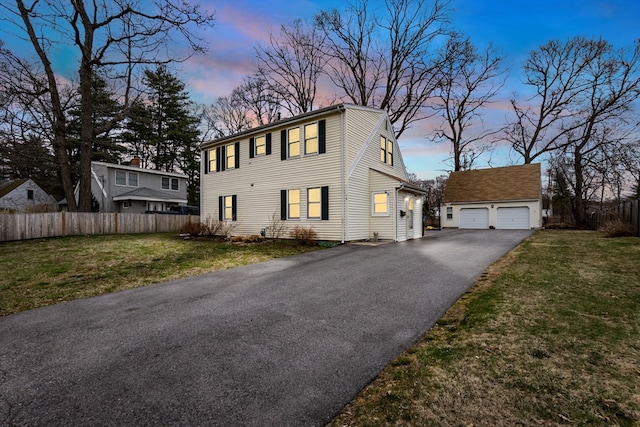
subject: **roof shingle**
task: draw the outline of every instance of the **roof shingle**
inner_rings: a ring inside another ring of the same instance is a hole
[[[443,198],[445,203],[506,201],[525,200],[538,200],[541,196],[541,169],[540,164],[528,164],[522,165],[484,169],[452,172],[448,178]]]

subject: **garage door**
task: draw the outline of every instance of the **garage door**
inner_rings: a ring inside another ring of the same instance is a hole
[[[529,214],[529,207],[506,207],[497,209],[497,229],[530,229]]]
[[[489,220],[488,209],[484,208],[464,208],[460,210],[460,223],[459,228],[470,229],[489,229]]]

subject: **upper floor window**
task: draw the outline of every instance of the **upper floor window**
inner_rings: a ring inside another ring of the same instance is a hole
[[[372,209],[372,215],[377,216],[387,216],[389,213],[389,203],[388,199],[389,197],[388,193],[384,192],[373,192]]]
[[[381,135],[380,142],[380,147],[381,149],[380,154],[380,158],[381,162],[388,164],[393,166],[393,141],[388,139]]]
[[[255,138],[255,155],[259,156],[260,155],[265,155],[266,153],[266,136],[260,136]]]
[[[231,169],[235,168],[236,163],[235,158],[236,158],[236,154],[235,145],[231,144],[226,146],[226,169]]]
[[[178,191],[179,189],[179,180],[178,178],[166,177],[162,177],[162,189],[165,190],[169,190]]]
[[[249,141],[249,158],[253,158],[257,156],[265,156],[270,155],[272,150],[271,146],[272,144],[271,139],[272,141],[271,133],[267,133],[267,134],[255,137],[251,137]]]
[[[288,148],[288,157],[295,157],[300,155],[300,128],[294,128],[288,130],[287,134]]]
[[[138,187],[138,172],[129,172],[121,170],[115,170],[115,186],[123,186]]]
[[[281,131],[281,160],[285,160],[292,157],[299,157],[302,155],[309,155],[326,153],[326,120],[320,120],[320,121]],[[269,139],[267,139],[267,154],[269,154]]]
[[[214,148],[215,149],[209,149],[208,152],[208,168],[207,172],[215,172],[217,169],[217,160],[216,151],[218,151]]]
[[[306,125],[304,127],[304,149],[305,155],[310,154],[318,154],[318,126],[317,122],[312,124]]]

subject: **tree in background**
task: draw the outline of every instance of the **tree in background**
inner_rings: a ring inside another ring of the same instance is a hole
[[[525,67],[527,82],[537,93],[526,108],[512,102],[516,119],[509,127],[507,137],[515,151],[523,156],[524,163],[529,163],[544,153],[557,153],[571,163],[571,175],[565,174],[565,179],[572,185],[574,199],[572,204],[574,219],[580,225],[587,225],[587,203],[594,191],[597,182],[592,165],[600,159],[631,142],[629,138],[638,130],[638,122],[633,111],[634,104],[640,96],[640,41],[636,41],[632,50],[616,49],[609,43],[601,39],[595,40],[576,37],[565,42],[552,41],[531,53]]]
[[[490,138],[501,130],[483,128],[482,109],[488,105],[505,83],[500,77],[504,72],[501,68],[503,58],[490,46],[481,52],[466,38],[455,32],[449,38],[437,64],[438,83],[434,90],[435,101],[430,106],[442,120],[432,139],[437,142],[449,142],[451,146],[454,171],[470,169],[477,158],[491,148]]]
[[[275,93],[285,109],[292,116],[314,110],[316,100],[318,79],[323,71],[324,59],[322,52],[319,48],[324,42],[324,35],[315,27],[305,26],[301,20],[296,20],[290,25],[281,25],[279,36],[270,35],[269,46],[257,45],[256,50],[257,75],[268,83],[269,91]]]
[[[7,15],[2,25],[22,32],[34,49],[37,61],[30,62],[13,55],[3,57],[12,61],[11,66],[23,80],[23,86],[37,99],[46,104],[47,126],[50,130],[49,140],[54,152],[61,181],[70,211],[91,211],[91,160],[94,131],[92,87],[97,70],[101,70],[106,79],[120,82],[124,107],[129,107],[135,79],[136,65],[173,62],[184,58],[166,49],[171,42],[182,41],[187,44],[186,57],[205,50],[195,33],[194,28],[212,26],[213,16],[182,0],[160,0],[153,2],[117,2],[102,0],[87,3],[79,1],[38,0],[34,1],[15,0],[15,4],[4,2],[0,6]],[[75,199],[71,165],[67,152],[69,142],[67,108],[63,92],[68,90],[67,83],[57,78],[61,73],[54,67],[60,63],[52,61],[60,44],[75,47],[79,62],[78,75],[79,90],[76,95],[79,99],[80,113],[79,186],[77,205]]]
[[[363,0],[351,4],[343,11],[334,10],[321,12],[316,18],[316,26],[323,31],[327,42],[319,46],[328,58],[327,62],[329,78],[340,91],[338,96],[356,104],[383,109],[388,113],[397,138],[412,124],[427,117],[424,110],[437,84],[437,50],[435,42],[438,37],[445,35],[449,10],[447,1],[437,0],[430,2],[423,0],[385,0],[384,7],[379,9],[380,13],[376,15],[368,2]]]

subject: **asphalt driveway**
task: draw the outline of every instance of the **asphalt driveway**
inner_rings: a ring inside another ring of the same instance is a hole
[[[527,231],[496,230],[431,232],[425,239],[377,246],[346,245],[326,250],[52,306],[0,318],[0,425],[63,426],[189,425],[212,426],[323,426],[392,359],[415,342],[473,282],[486,267],[531,234]]]

